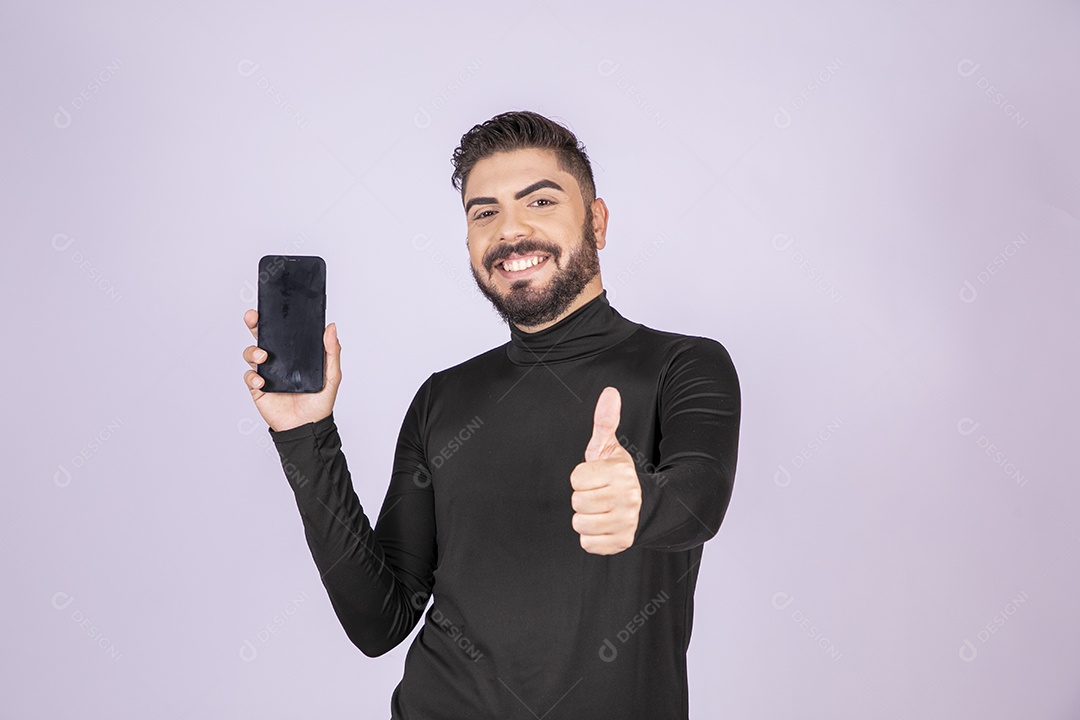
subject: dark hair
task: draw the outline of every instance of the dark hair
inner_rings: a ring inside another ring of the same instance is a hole
[[[595,197],[595,185],[590,163],[584,146],[568,128],[532,111],[512,111],[497,115],[484,123],[475,126],[462,136],[460,144],[454,151],[451,161],[454,166],[452,185],[463,194],[467,177],[477,162],[495,153],[530,148],[549,149],[555,151],[560,168],[573,176],[580,187],[586,211]]]

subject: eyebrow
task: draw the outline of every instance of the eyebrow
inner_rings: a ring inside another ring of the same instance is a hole
[[[565,193],[562,187],[550,179],[542,179],[517,192],[514,196],[514,200],[519,200],[537,190],[544,188],[550,188]],[[492,197],[476,197],[471,199],[466,203],[465,208],[466,215],[473,205],[482,204],[497,204],[497,200]]]

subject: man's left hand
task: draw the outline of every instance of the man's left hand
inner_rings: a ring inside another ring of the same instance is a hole
[[[599,395],[594,414],[593,432],[585,452],[585,462],[579,463],[571,473],[573,518],[572,526],[579,535],[582,548],[592,554],[609,555],[621,552],[632,545],[637,528],[642,499],[641,488],[633,458],[615,437],[621,414],[621,398],[618,389],[608,386]]]

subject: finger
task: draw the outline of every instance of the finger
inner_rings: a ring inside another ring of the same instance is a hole
[[[253,336],[257,341],[257,335],[258,313],[255,309],[248,309],[244,315],[244,320]]]
[[[615,387],[604,387],[597,401],[594,413],[593,432],[585,452],[585,460],[589,462],[607,457],[620,445],[615,434],[621,418],[621,395]]]
[[[632,545],[626,539],[614,534],[606,534],[598,536],[581,535],[579,541],[582,549],[589,553],[594,555],[607,556],[614,555],[622,552]]]
[[[572,527],[579,535],[591,537],[598,537],[614,534],[613,529],[613,520],[609,514],[593,514],[575,513],[572,517]]]
[[[244,358],[252,368],[257,370],[257,364],[266,361],[267,357],[266,351],[259,347],[254,345],[247,347],[244,351],[243,356]]]
[[[610,479],[607,473],[598,467],[597,463],[590,461],[585,461],[577,465],[572,471],[570,477],[571,488],[575,491],[589,491],[610,485]]]
[[[614,506],[609,491],[605,488],[584,491],[574,491],[571,498],[571,507],[576,513],[593,514],[605,513],[612,510]]]
[[[341,345],[337,336],[336,323],[330,323],[324,332],[324,346],[326,358],[325,370],[327,382],[332,383],[336,386],[340,383],[341,376],[340,363]]]
[[[254,396],[256,393],[261,394],[261,388],[264,384],[263,378],[254,370],[247,370],[244,375],[244,379],[248,389],[252,391]]]

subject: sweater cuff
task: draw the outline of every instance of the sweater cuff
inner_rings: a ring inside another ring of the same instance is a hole
[[[631,546],[640,546],[642,531],[652,524],[658,507],[662,485],[659,474],[650,473],[637,469],[638,478],[642,493],[641,504],[639,511],[638,526]]]
[[[318,437],[323,435],[335,427],[335,423],[332,411],[331,414],[324,418],[317,421],[306,423],[296,427],[281,431],[275,431],[268,427],[268,432],[275,444],[292,441],[306,437],[313,436]]]

